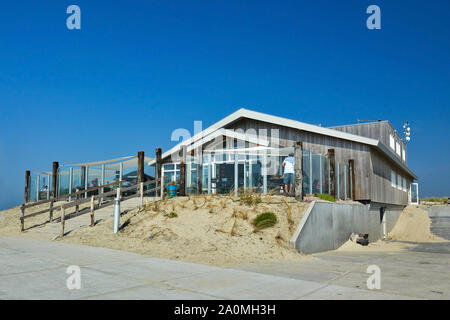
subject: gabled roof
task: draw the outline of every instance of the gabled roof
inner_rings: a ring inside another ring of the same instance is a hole
[[[391,152],[378,140],[348,133],[332,129],[309,124],[302,122],[250,110],[241,108],[192,137],[181,142],[169,150],[162,154],[162,159],[180,150],[181,146],[188,146],[199,141],[202,141],[202,138],[210,136],[214,132],[223,128],[243,118],[245,118],[274,124],[319,134],[364,144],[372,146],[380,151],[392,160],[415,179],[419,178],[408,168]],[[149,165],[155,164],[153,160]]]

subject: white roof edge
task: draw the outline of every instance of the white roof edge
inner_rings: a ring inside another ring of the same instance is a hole
[[[348,140],[371,145],[377,146],[378,140],[370,138],[360,136],[324,127],[313,125],[298,121],[271,115],[266,114],[254,111],[243,109],[245,112],[245,117],[251,118],[257,120],[278,124],[284,126],[306,131]]]
[[[256,120],[278,124],[303,130],[331,136],[343,139],[376,146],[378,142],[378,140],[373,139],[347,133],[336,130],[330,129],[309,124],[298,121],[262,113],[242,108],[215,123],[201,132],[179,143],[178,144],[162,154],[162,158],[163,158],[177,151],[183,145],[188,145],[209,134],[241,118],[250,118]]]

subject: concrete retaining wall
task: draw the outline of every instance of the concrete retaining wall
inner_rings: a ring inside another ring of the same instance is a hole
[[[291,240],[291,244],[298,250],[304,253],[315,253],[337,249],[348,240],[352,232],[360,234],[369,234],[369,242],[373,242],[383,237],[383,226],[382,221],[384,216],[386,224],[386,232],[388,233],[393,229],[404,206],[395,206],[376,203],[372,203],[368,205],[356,204],[346,204],[314,201],[310,205],[302,219],[298,227]],[[384,209],[384,215],[380,211],[382,206]]]

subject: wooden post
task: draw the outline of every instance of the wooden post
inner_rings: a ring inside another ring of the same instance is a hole
[[[356,196],[355,195],[355,174],[354,165],[354,161],[355,160],[351,159],[349,161],[349,180],[351,195],[351,199],[354,200],[355,200]]]
[[[52,197],[55,198],[57,197],[57,176],[58,172],[59,164],[58,162],[53,162],[52,173]]]
[[[144,153],[143,151],[139,151],[137,155],[137,183],[139,186],[141,182],[144,182]]]
[[[330,174],[329,193],[334,197],[336,196],[335,187],[335,150],[333,149],[328,149],[328,153],[330,161],[330,167],[329,165]]]
[[[78,201],[79,197],[79,194],[76,195],[76,200],[74,200],[78,203],[75,205],[75,212],[78,213],[79,209]],[[77,189],[76,187],[76,193],[80,192],[79,191],[78,187]]]
[[[295,197],[297,201],[302,201],[303,199],[303,170],[302,166],[303,154],[303,148],[302,143],[301,141],[297,141],[294,146],[294,160],[295,162],[294,166],[295,178],[294,184],[295,190]]]
[[[91,196],[90,213],[91,222],[90,226],[93,227],[94,225],[94,196]]]
[[[21,230],[22,233],[24,230],[24,212],[25,210],[24,205],[23,203],[20,207],[21,214],[20,218]]]
[[[29,189],[30,175],[30,171],[27,170],[25,176],[25,180],[24,197],[24,205],[29,199]]]
[[[156,157],[155,170],[155,177],[156,179],[160,179],[160,181],[157,180],[156,183],[156,196],[160,196],[161,194],[160,190],[159,190],[158,186],[161,186],[162,182],[161,175],[161,168],[162,170],[161,164],[162,160],[161,159],[162,152],[161,148],[156,148],[156,152],[155,153]]]
[[[181,196],[185,196],[185,178],[186,166],[184,162],[181,162],[180,165],[180,184],[179,195]]]
[[[57,194],[57,176],[58,172],[59,164],[58,162],[53,162],[52,169],[52,184],[51,199],[52,199],[56,198]],[[53,201],[54,203],[53,199],[50,203],[49,218],[49,222],[52,222],[53,220]]]
[[[187,148],[186,146],[182,146],[182,159],[180,165],[180,188],[179,192],[180,196],[185,196],[186,192],[185,191],[186,182],[185,184],[186,174],[186,170]]]
[[[64,205],[61,205],[61,232],[60,236],[62,237],[64,236],[65,220],[65,214]]]
[[[52,198],[50,201],[49,219],[50,224],[53,220],[53,204],[54,200]]]

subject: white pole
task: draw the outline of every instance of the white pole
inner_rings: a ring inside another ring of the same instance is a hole
[[[103,163],[101,169],[102,170],[101,175],[101,185],[104,185],[105,183],[104,184],[105,180],[104,182],[105,176],[105,166]],[[103,195],[104,191],[104,188],[101,188],[101,192]],[[104,202],[103,201],[103,197],[100,198],[100,203]]]
[[[114,222],[113,229],[114,233],[117,233],[119,229],[120,217],[120,198],[115,198],[114,211]]]

